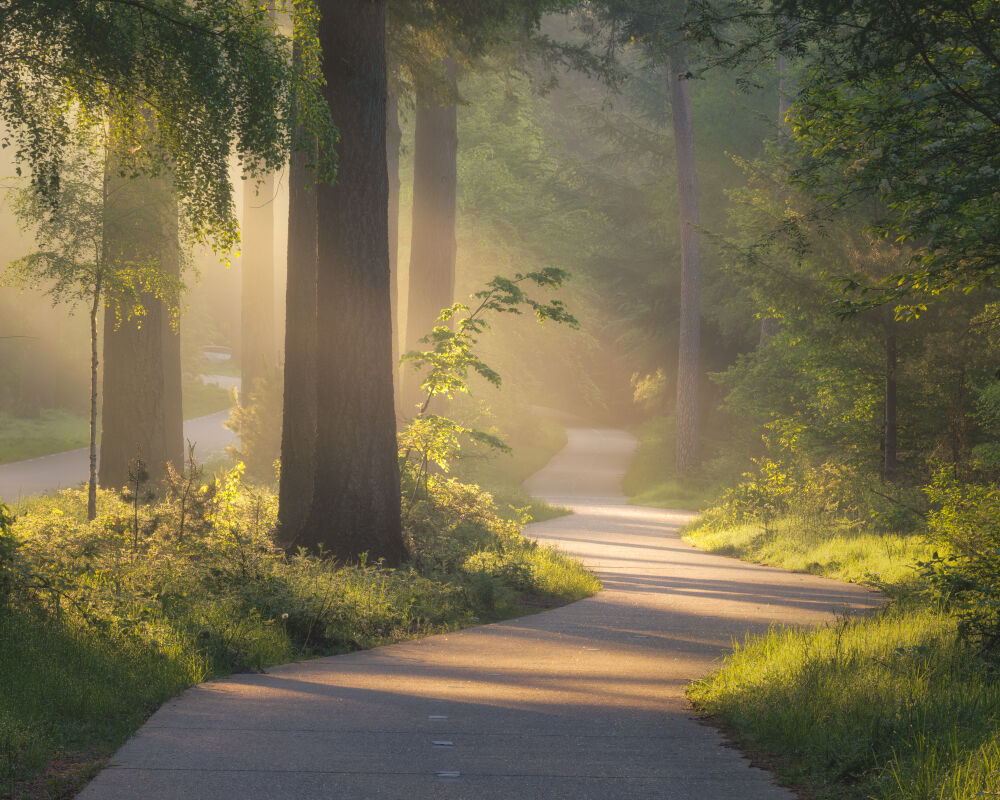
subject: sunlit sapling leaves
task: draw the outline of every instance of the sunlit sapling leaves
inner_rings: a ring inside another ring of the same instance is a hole
[[[73,132],[69,110],[77,103],[91,118],[115,122],[116,150],[133,153],[133,162],[121,165],[123,171],[157,172],[167,167],[173,172],[182,207],[197,237],[225,250],[238,240],[228,170],[230,153],[234,150],[248,173],[282,168],[297,123],[323,147],[322,177],[332,176],[332,145],[336,133],[321,95],[322,83],[315,40],[315,10],[310,0],[297,0],[289,5],[300,16],[295,31],[305,56],[292,65],[289,40],[278,34],[265,3],[247,4],[238,0],[101,0],[85,4],[70,0],[14,0],[4,5],[0,28],[4,49],[0,62],[0,114],[13,131],[2,143],[14,147],[15,160],[30,167],[32,180],[45,196],[57,192]],[[139,100],[156,109],[158,129],[155,147],[144,143]]]
[[[550,321],[575,327],[579,324],[559,299],[540,301],[529,296],[521,286],[526,283],[545,288],[559,288],[569,276],[564,270],[549,267],[539,271],[516,275],[512,278],[496,276],[475,296],[480,302],[474,309],[464,304],[456,304],[440,313],[440,324],[420,341],[431,346],[427,351],[411,351],[400,359],[416,370],[428,369],[421,387],[427,396],[417,415],[399,436],[401,473],[412,482],[413,497],[421,489],[427,490],[428,470],[431,464],[446,473],[450,462],[460,450],[462,437],[503,452],[509,451],[507,445],[496,436],[464,426],[448,417],[426,413],[431,401],[440,395],[451,399],[457,392],[470,393],[470,374],[477,374],[499,388],[501,376],[481,359],[475,349],[481,335],[490,328],[489,316],[497,314],[522,314],[522,309],[529,308],[540,322]]]
[[[491,327],[487,314],[521,314],[524,307],[533,311],[539,322],[551,321],[576,327],[578,323],[560,300],[537,301],[526,294],[521,284],[532,283],[540,287],[558,288],[568,277],[567,271],[550,267],[537,272],[515,275],[512,279],[498,276],[474,296],[481,301],[475,308],[459,303],[441,312],[438,325],[420,341],[432,346],[426,351],[410,351],[401,358],[402,362],[410,364],[413,369],[420,370],[426,367],[428,371],[421,387],[427,398],[419,412],[424,413],[433,398],[441,395],[451,398],[457,392],[468,393],[470,371],[478,374],[494,385],[500,387],[501,377],[478,357],[474,349],[481,335]]]

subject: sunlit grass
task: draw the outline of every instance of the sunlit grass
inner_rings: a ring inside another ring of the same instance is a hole
[[[968,800],[994,795],[1000,787],[1000,688],[991,669],[958,639],[954,620],[940,611],[908,604],[890,608],[869,619],[847,619],[821,629],[781,630],[739,645],[718,673],[692,686],[689,694],[699,708],[723,721],[750,751],[782,756],[775,764],[787,780],[824,789],[818,796],[894,800],[921,798]]]
[[[89,440],[88,417],[63,410],[45,409],[35,418],[18,417],[5,412],[0,412],[0,463],[7,463],[34,458],[56,452],[75,449],[86,446]]]
[[[718,528],[697,521],[684,532],[684,539],[697,547],[712,552],[795,571],[817,574],[852,582],[887,587],[911,585],[917,580],[916,563],[930,555],[931,548],[922,534],[903,534],[874,532],[849,523],[828,518],[803,517],[788,515],[765,524],[755,521]]]

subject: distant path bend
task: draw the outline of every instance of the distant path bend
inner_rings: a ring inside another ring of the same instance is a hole
[[[744,563],[698,551],[682,542],[676,532],[690,514],[627,506],[619,482],[634,451],[635,439],[620,431],[572,429],[567,447],[526,484],[531,491],[574,508],[576,514],[529,527],[529,534],[578,555],[600,574],[606,588],[593,598],[525,618],[356,653],[278,667],[262,675],[242,675],[197,686],[161,708],[80,795],[81,800],[161,799],[294,800],[391,798],[401,800],[631,800],[638,797],[683,800],[767,800],[794,796],[724,743],[718,733],[692,719],[683,694],[688,682],[709,672],[734,639],[776,623],[813,623],[831,619],[836,612],[873,607],[879,598],[861,587]]]

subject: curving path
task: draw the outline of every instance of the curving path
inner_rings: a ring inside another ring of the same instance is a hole
[[[277,667],[261,675],[242,675],[197,686],[161,708],[81,794],[81,800],[224,798],[235,800],[350,798],[482,800],[606,800],[642,798],[689,800],[792,798],[722,740],[718,732],[693,720],[683,694],[688,682],[707,673],[735,639],[777,623],[812,623],[831,619],[837,612],[877,606],[878,596],[860,588],[825,579],[756,566],[698,551],[682,542],[676,533],[689,514],[626,506],[618,486],[636,443],[623,431],[569,430],[569,445],[526,485],[532,492],[573,507],[576,514],[531,526],[530,534],[579,555],[601,575],[606,589],[593,598],[529,617],[362,652]]]

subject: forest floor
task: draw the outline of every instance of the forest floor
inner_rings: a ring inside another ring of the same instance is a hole
[[[660,798],[667,781],[675,798],[786,798],[792,796],[725,743],[722,735],[692,719],[684,691],[691,680],[707,673],[736,637],[766,631],[773,622],[816,623],[879,605],[879,595],[847,584],[743,563],[695,550],[677,535],[690,514],[627,506],[618,486],[635,449],[635,439],[620,431],[570,430],[568,447],[525,485],[528,491],[575,513],[531,526],[526,533],[582,559],[601,576],[605,588],[594,597],[528,617],[346,655],[299,663],[206,683],[169,702],[113,757],[112,762],[79,796],[84,800],[125,797],[296,798],[347,796],[439,797]]]

